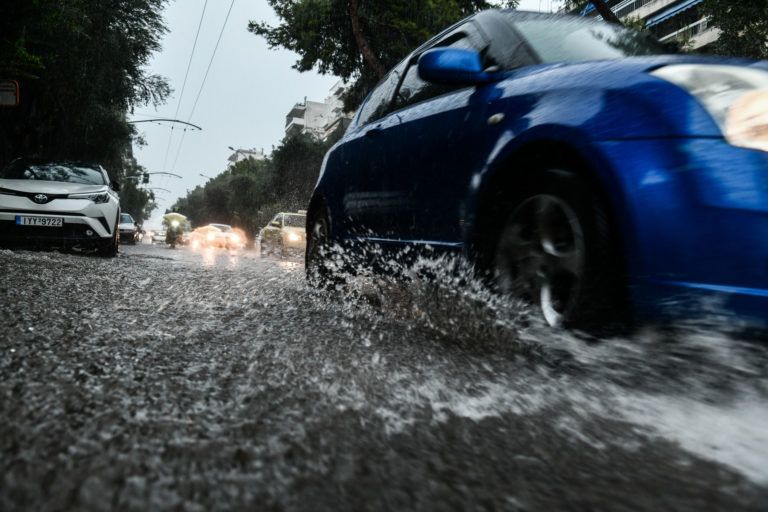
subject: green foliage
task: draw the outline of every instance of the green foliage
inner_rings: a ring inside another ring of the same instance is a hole
[[[718,39],[713,45],[713,51],[721,55],[747,57],[762,59],[768,58],[768,0],[753,0],[736,2],[732,0],[704,0],[699,6],[699,14],[711,16],[709,24],[720,29],[721,33]]]
[[[121,211],[125,213],[129,213],[137,223],[143,223],[144,220],[150,217],[151,213],[157,206],[153,192],[139,187],[141,175],[147,170],[138,164],[132,157],[125,160],[123,165],[124,175],[121,180],[120,201]]]
[[[129,146],[135,130],[126,121],[126,113],[135,106],[161,103],[170,92],[165,80],[157,76],[148,76],[143,68],[154,51],[160,50],[160,40],[165,31],[161,11],[166,0],[80,0],[76,1],[36,0],[32,1],[5,2],[0,20],[0,77],[14,79],[20,83],[20,103],[18,107],[0,109],[0,165],[17,156],[81,159],[99,162],[117,179],[121,173],[122,156]]]
[[[345,98],[345,108],[352,110],[361,103],[365,95],[378,81],[380,77],[363,56],[353,29],[350,7],[353,0],[267,0],[281,20],[279,25],[271,26],[264,22],[250,21],[249,31],[265,38],[270,48],[286,48],[300,55],[293,68],[302,72],[315,68],[321,73],[334,75],[355,83]],[[495,5],[485,0],[392,0],[385,2],[370,0],[357,0],[360,30],[368,45],[385,70],[391,68],[412,50],[438,32],[474,12]],[[516,6],[517,0],[501,2],[504,6]]]
[[[325,141],[320,141],[310,135],[300,134],[285,138],[268,159],[261,161],[249,159],[238,162],[202,186],[197,187],[175,203],[178,210],[189,218],[194,227],[215,223],[224,223],[243,229],[250,240],[278,212],[306,209],[325,154],[341,135],[342,130],[338,130]]]

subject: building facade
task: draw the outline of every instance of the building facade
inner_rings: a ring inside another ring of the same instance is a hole
[[[699,13],[699,5],[702,0],[606,0],[606,3],[622,22],[629,19],[638,19],[642,21],[644,28],[651,32],[656,38],[663,42],[667,42],[676,39],[687,41],[691,48],[700,51],[706,52],[706,46],[716,40],[719,35],[719,30],[708,25],[708,18]],[[567,12],[580,14],[584,16],[593,16],[601,20],[594,7],[590,2],[585,8],[565,7]]]
[[[344,111],[342,98],[347,86],[340,80],[330,90],[329,95],[323,102],[309,101],[305,98],[303,102],[295,104],[286,116],[285,130],[286,136],[302,133],[309,134],[323,141],[341,125],[343,129],[354,113]]]
[[[265,160],[265,155],[263,149],[259,150],[255,149],[244,149],[240,148],[236,149],[232,147],[228,148],[234,151],[227,159],[228,161],[228,167],[230,167],[238,162],[251,158],[258,160]]]

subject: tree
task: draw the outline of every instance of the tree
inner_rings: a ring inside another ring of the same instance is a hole
[[[282,22],[274,27],[262,22],[250,21],[248,30],[265,38],[270,48],[285,48],[298,53],[299,58],[293,67],[301,72],[316,68],[320,73],[338,76],[354,83],[345,97],[345,107],[351,110],[361,103],[367,93],[386,72],[417,46],[448,26],[474,12],[494,6],[491,2],[484,0],[392,0],[385,2],[370,0],[267,0]],[[510,7],[518,4],[517,0],[508,0],[502,4]]]
[[[759,59],[768,59],[768,0],[755,0],[736,2],[729,0],[704,0],[699,6],[699,11],[702,16],[711,16],[709,24],[721,30],[718,40],[712,44],[714,52],[721,55],[748,57]]]
[[[161,12],[166,0],[84,0],[65,2],[58,0],[37,0],[18,2],[5,2],[0,20],[0,76],[19,81],[21,102],[18,107],[0,109],[0,165],[16,156],[36,156],[54,158],[73,158],[100,162],[115,179],[121,174],[123,156],[136,131],[126,121],[126,113],[136,106],[161,103],[171,91],[163,78],[147,75],[143,68],[152,53],[160,49],[160,39],[165,32]]]
[[[224,223],[243,229],[251,239],[277,212],[306,209],[312,191],[316,182],[325,153],[342,135],[344,129],[338,128],[326,140],[321,141],[308,134],[298,134],[285,137],[267,160],[261,161],[250,158],[238,162],[206,183],[204,187],[197,187],[175,203],[179,212],[185,214],[195,227],[211,223]]]
[[[154,193],[149,190],[139,188],[140,179],[146,169],[139,165],[133,157],[125,159],[123,166],[123,177],[119,194],[120,198],[120,204],[122,212],[131,214],[135,221],[140,224],[146,219],[150,217],[152,211],[158,207],[155,201]]]

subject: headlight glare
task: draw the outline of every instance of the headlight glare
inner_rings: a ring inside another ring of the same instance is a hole
[[[768,72],[739,66],[686,64],[665,66],[654,71],[650,74],[675,84],[686,90],[696,98],[715,120],[727,141],[732,145],[768,151]]]

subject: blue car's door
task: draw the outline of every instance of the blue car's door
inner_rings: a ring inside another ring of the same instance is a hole
[[[466,147],[466,135],[477,134],[483,125],[486,107],[483,96],[475,87],[426,83],[418,74],[418,53],[409,59],[392,105],[393,113],[389,116],[397,116],[398,125],[378,138],[381,147],[388,155],[388,166],[376,176],[380,195],[384,198],[381,213],[388,223],[387,229],[382,231],[386,242],[394,246],[415,242],[452,246],[458,245],[461,241],[464,199],[476,161],[484,159],[476,147]],[[441,46],[479,50],[488,45],[471,21],[448,34],[436,45]]]
[[[388,166],[385,173],[377,177],[381,194],[398,200],[397,214],[389,216],[388,242],[395,246],[413,242],[432,245],[437,248],[458,248],[464,239],[464,223],[468,216],[467,203],[472,177],[482,169],[495,145],[501,129],[495,120],[515,116],[519,108],[506,109],[497,101],[502,94],[503,85],[492,84],[476,86],[443,85],[425,82],[418,74],[418,53],[410,57],[392,104],[393,115],[398,116],[399,125],[382,138],[382,143],[388,154]],[[472,50],[478,53],[486,69],[490,71],[510,70],[535,63],[535,57],[504,21],[489,13],[483,13],[444,36],[431,47],[446,47]]]
[[[408,198],[396,219],[395,231],[403,241],[420,241],[435,244],[457,244],[461,237],[462,205],[475,164],[474,159],[480,158],[477,148],[467,147],[465,136],[474,131],[473,127],[484,114],[485,105],[474,100],[476,88],[470,87],[437,96],[428,100],[408,105],[396,112],[400,119],[397,150],[393,152],[393,164],[382,181],[382,187],[393,195],[399,195]],[[407,74],[403,86],[409,85],[408,78],[415,76],[413,83],[418,80],[415,62]]]

